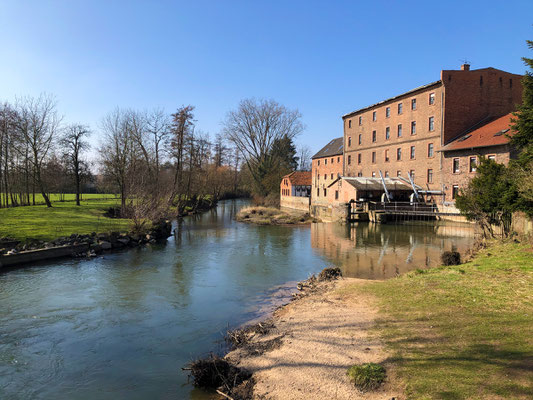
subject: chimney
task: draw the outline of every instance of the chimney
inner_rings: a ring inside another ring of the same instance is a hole
[[[469,71],[470,69],[470,64],[464,63],[466,64],[462,64],[461,66],[461,70],[464,71]]]

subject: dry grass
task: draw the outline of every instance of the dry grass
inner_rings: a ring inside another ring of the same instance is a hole
[[[308,213],[296,214],[291,214],[276,208],[257,206],[247,207],[240,210],[236,217],[236,221],[253,223],[259,225],[287,225],[304,224],[312,222],[313,220]]]

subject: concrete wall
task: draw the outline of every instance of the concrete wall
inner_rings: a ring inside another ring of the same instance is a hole
[[[79,253],[87,252],[89,249],[89,244],[81,244],[79,245],[75,245],[58,247],[47,249],[41,249],[23,252],[11,255],[4,255],[0,256],[0,268],[45,260],[50,259],[73,256]]]
[[[281,196],[280,201],[280,207],[298,210],[306,212],[309,212],[309,208],[310,198],[306,197]]]

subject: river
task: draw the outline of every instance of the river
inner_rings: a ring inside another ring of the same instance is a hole
[[[442,250],[465,250],[473,241],[473,229],[470,225],[426,223],[397,225],[361,224],[353,227],[336,224],[315,224],[297,227],[257,226],[234,222],[233,216],[246,201],[222,201],[216,210],[200,215],[186,218],[175,227],[177,232],[167,243],[107,254],[93,259],[71,259],[34,265],[0,272],[0,399],[208,399],[208,394],[191,386],[181,368],[190,360],[221,349],[223,334],[227,329],[259,317],[287,298],[295,283],[329,265],[341,266],[345,275],[367,279],[387,279],[417,268],[429,268],[437,264]]]

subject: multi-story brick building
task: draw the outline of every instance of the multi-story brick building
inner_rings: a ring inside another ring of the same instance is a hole
[[[343,140],[343,136],[332,140],[312,157],[312,177],[311,200],[311,206],[313,215],[321,214],[316,208],[328,208],[331,204],[329,200],[328,186],[343,174]]]
[[[343,116],[344,128],[344,164],[343,175],[350,177],[379,177],[379,171],[385,177],[412,177],[415,183],[425,189],[449,194],[447,199],[444,195],[438,202],[444,202],[451,199],[443,174],[444,153],[440,151],[442,147],[473,130],[482,126],[514,110],[521,101],[522,89],[520,82],[522,76],[491,68],[472,70],[465,63],[460,70],[442,70],[438,81],[428,84],[370,106],[354,111]]]

